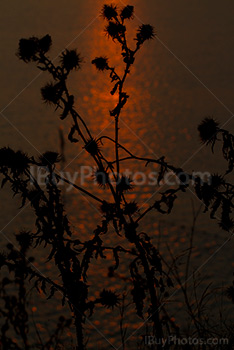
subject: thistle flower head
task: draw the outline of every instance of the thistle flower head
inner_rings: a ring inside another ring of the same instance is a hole
[[[50,49],[52,44],[52,40],[50,35],[48,34],[46,35],[40,39],[38,41],[38,47],[40,51],[44,54],[48,52]]]
[[[117,184],[117,188],[120,193],[129,191],[133,189],[132,181],[129,177],[123,176],[122,176],[119,180]]]
[[[50,35],[46,34],[48,35],[46,35],[40,39],[36,37],[31,37],[28,39],[20,39],[17,54],[18,57],[25,62],[36,61],[38,60],[38,58],[35,54],[40,53],[44,54],[49,51],[50,48],[52,44],[52,40]]]
[[[19,175],[23,173],[24,171],[28,169],[29,165],[29,158],[26,153],[24,153],[21,151],[14,152],[12,149],[8,147],[3,147],[5,148],[0,149],[0,167],[6,167],[10,169],[12,173],[16,174],[14,175]]]
[[[102,305],[108,308],[112,308],[112,309],[116,306],[118,306],[119,302],[119,297],[116,293],[109,290],[105,290],[105,288],[100,294],[100,301]]]
[[[79,53],[77,53],[76,49],[70,50],[66,49],[62,54],[60,57],[62,66],[64,68],[68,71],[70,71],[74,69],[80,69],[82,61],[83,61]]]
[[[60,99],[62,95],[62,93],[61,84],[57,83],[55,84],[51,83],[47,83],[44,87],[41,88],[41,92],[42,98],[45,102],[46,103],[51,104],[58,105]]]
[[[216,174],[212,174],[209,179],[209,182],[212,187],[216,189],[219,189],[224,183],[225,185],[225,181],[224,178],[220,175]]]
[[[99,142],[98,142],[94,139],[90,139],[92,140],[88,140],[88,141],[84,148],[85,148],[86,151],[92,155],[96,155],[98,152],[100,148],[99,146]]]
[[[122,9],[120,16],[123,20],[126,19],[131,19],[133,18],[134,10],[134,6],[133,6],[128,5]]]
[[[136,39],[139,44],[141,44],[145,42],[146,40],[150,40],[154,38],[155,36],[154,27],[149,24],[141,24],[143,25],[139,26],[137,33],[137,39]]]
[[[106,34],[114,40],[115,39],[120,38],[121,35],[126,31],[126,27],[123,25],[122,24],[111,21],[110,21],[108,25],[106,26],[105,30]]]
[[[98,70],[103,71],[108,69],[109,68],[108,63],[108,59],[105,57],[96,57],[93,61],[92,59],[92,64],[94,64]]]
[[[18,48],[17,55],[19,58],[20,59],[27,63],[28,62],[37,60],[36,59],[36,54],[38,51],[38,38],[34,37],[32,37],[28,39],[20,39]]]
[[[103,17],[109,21],[113,19],[117,18],[118,14],[117,9],[117,7],[112,4],[110,5],[105,4],[102,9],[101,13]]]
[[[132,215],[138,211],[138,206],[136,202],[134,201],[132,202],[126,203],[124,207],[124,214],[127,215]]]
[[[198,127],[200,138],[202,142],[203,143],[207,145],[210,143],[214,143],[216,141],[217,137],[217,133],[219,130],[219,123],[216,122],[213,118],[209,117],[207,117],[202,121]]]
[[[58,163],[61,159],[60,155],[56,152],[50,151],[48,151],[39,156],[39,161],[40,161],[42,165],[46,166],[50,166],[56,164],[54,163]]]
[[[104,187],[108,186],[109,182],[109,178],[108,173],[103,170],[99,169],[96,169],[95,173],[94,174],[94,179],[100,187],[106,188]]]
[[[108,215],[113,214],[116,212],[116,205],[115,203],[111,203],[104,201],[103,200],[102,206],[101,204],[100,208],[103,213]]]

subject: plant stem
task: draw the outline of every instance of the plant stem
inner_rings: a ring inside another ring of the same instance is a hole
[[[78,310],[74,312],[75,318],[76,335],[77,339],[77,345],[76,349],[79,350],[85,350],[84,341],[83,330],[82,321],[82,317]]]
[[[72,183],[72,182],[57,174],[56,173],[56,178],[61,180],[64,181],[64,182],[69,184],[81,192],[82,192],[99,202],[102,203],[104,202],[102,200],[91,193],[80,187]]]
[[[141,244],[138,238],[135,243],[135,245],[140,254],[141,261],[144,269],[144,271],[147,281],[148,288],[152,305],[152,315],[151,317],[153,321],[155,330],[156,337],[159,341],[158,350],[162,348],[161,341],[163,338],[163,332],[162,325],[160,319],[159,312],[160,306],[158,298],[156,294],[156,291],[154,283],[154,278],[153,274],[150,269],[146,256],[144,249]]]

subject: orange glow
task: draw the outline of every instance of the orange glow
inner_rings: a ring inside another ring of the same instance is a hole
[[[123,77],[125,65],[122,61],[121,48],[118,42],[107,37],[104,32],[104,28],[107,22],[101,17],[96,20],[94,24],[86,33],[86,42],[92,43],[85,55],[85,63],[77,78],[76,85],[77,89],[77,107],[80,113],[84,118],[90,128],[91,132],[94,137],[107,135],[114,138],[114,118],[110,116],[109,111],[115,108],[118,101],[118,92],[113,97],[110,93],[115,84],[110,81],[109,71],[99,72],[90,62],[97,57],[103,56],[108,58],[109,66],[114,67],[118,75]],[[151,107],[152,99],[152,82],[146,77],[151,75],[149,63],[149,57],[145,54],[144,49],[137,53],[135,62],[131,69],[130,75],[127,77],[124,91],[130,96],[121,113],[119,125],[119,142],[139,156],[147,156],[156,157],[161,154],[163,150],[159,152],[155,147],[155,139],[149,138],[148,135],[149,130],[154,130],[159,140],[165,137],[155,121],[157,118],[157,111]],[[127,201],[132,201],[140,198],[142,203],[148,201],[152,194],[152,188],[139,186],[132,191],[126,194]],[[142,164],[131,160],[122,162],[119,170],[123,173],[128,169],[134,172],[143,170],[147,175],[151,170],[156,171],[156,165],[146,167]],[[135,38],[137,29],[140,23],[136,20],[131,21],[126,21],[127,31],[127,39],[130,47],[134,50],[136,43]],[[103,140],[103,148],[105,157],[110,161],[115,160],[114,144],[107,140]],[[102,189],[95,186],[94,191],[98,197],[107,196],[103,199],[112,201],[111,195]],[[86,214],[83,219],[80,211],[79,216],[78,229],[83,232],[87,226],[85,222]],[[82,154],[80,158],[76,162],[87,162],[90,166],[92,163],[88,158],[87,154]],[[102,7],[103,3],[101,0],[96,6],[97,10]],[[140,12],[141,5],[136,0],[133,5],[138,7]],[[126,153],[120,149],[120,157],[125,157]],[[154,80],[153,85],[158,87],[159,82]],[[90,191],[92,188],[92,184],[86,183]],[[150,56],[150,48],[148,45],[147,51]],[[117,4],[119,8],[123,7],[121,3]],[[78,203],[74,202],[74,207],[77,207]],[[144,209],[148,205],[143,205]],[[157,147],[160,148],[159,142]]]

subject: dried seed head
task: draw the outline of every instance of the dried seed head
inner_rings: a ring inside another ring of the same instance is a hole
[[[108,25],[106,26],[105,30],[106,34],[114,40],[120,38],[121,35],[126,31],[126,27],[123,25],[122,24],[110,21]]]
[[[212,174],[214,175],[211,175],[209,179],[209,183],[213,188],[218,189],[224,184],[225,184],[225,180],[224,179],[221,175],[216,174]]]
[[[109,178],[108,173],[103,170],[99,169],[97,169],[94,174],[94,181],[96,181],[99,186],[105,188],[107,185],[108,187],[109,182]]]
[[[92,59],[92,64],[94,64],[98,70],[103,71],[108,69],[109,68],[108,63],[108,59],[105,57],[96,57],[93,61]]]
[[[109,290],[105,290],[105,288],[100,294],[100,301],[102,305],[108,308],[112,308],[112,309],[116,306],[118,306],[119,302],[119,297],[116,293]]]
[[[122,193],[122,192],[126,192],[131,190],[133,189],[132,180],[128,177],[124,176],[123,175],[119,181],[118,180],[117,187],[118,191]]]
[[[36,61],[39,59],[36,55],[38,53],[44,54],[48,52],[51,47],[52,43],[52,41],[51,36],[47,34],[48,35],[46,35],[40,39],[36,37],[31,37],[28,39],[20,39],[17,53],[16,53],[19,58],[25,62]]]
[[[116,205],[115,203],[111,203],[104,201],[103,201],[102,205],[100,207],[101,211],[105,214],[110,215],[115,215],[116,211]]]
[[[120,16],[123,20],[126,19],[132,19],[134,14],[134,6],[127,5],[127,6],[122,9]]]
[[[17,55],[20,59],[27,63],[28,62],[37,60],[36,59],[36,54],[38,51],[38,39],[34,37],[32,37],[28,39],[20,39],[18,48]]]
[[[38,40],[38,45],[39,51],[40,51],[44,54],[48,52],[50,49],[52,44],[52,40],[50,35],[47,34],[47,35]]]
[[[87,143],[84,148],[85,148],[86,151],[92,155],[96,155],[98,152],[100,148],[99,142],[98,142],[94,139],[90,139],[92,140],[88,140]]]
[[[62,68],[67,69],[65,70],[70,71],[74,69],[80,69],[83,59],[81,58],[79,53],[74,49],[75,50],[68,50],[66,49],[62,54],[60,57]]]
[[[24,171],[28,169],[30,160],[27,154],[21,151],[16,151],[18,152],[13,151],[12,149],[8,147],[3,147],[5,148],[0,149],[0,167],[6,167],[10,169],[13,174],[18,175],[22,174]]]
[[[126,203],[124,207],[124,214],[127,215],[132,215],[138,211],[138,206],[136,202],[134,201],[132,202]]]
[[[139,44],[141,44],[145,42],[146,40],[150,40],[154,38],[155,37],[154,28],[154,27],[149,24],[143,24],[138,28],[137,35],[137,40]]]
[[[109,21],[113,19],[117,18],[118,14],[117,9],[117,7],[112,4],[110,5],[105,4],[102,9],[101,13],[103,17]]]
[[[202,121],[198,127],[199,134],[202,142],[203,143],[208,145],[209,143],[213,143],[215,142],[217,138],[217,134],[219,130],[219,123],[218,123],[213,119],[214,118],[208,117]]]
[[[41,87],[41,92],[42,98],[45,102],[46,103],[51,104],[58,105],[60,99],[62,95],[62,91],[61,84],[57,83],[58,84],[48,83],[42,88]]]

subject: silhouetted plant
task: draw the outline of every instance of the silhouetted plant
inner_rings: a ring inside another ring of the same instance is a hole
[[[0,339],[1,349],[4,350],[12,349],[23,350],[28,350],[36,347],[37,348],[43,350],[49,350],[58,345],[61,336],[65,328],[69,327],[71,323],[71,319],[66,319],[62,316],[59,318],[56,330],[52,334],[49,339],[42,342],[41,337],[38,345],[30,336],[29,317],[28,309],[29,297],[26,280],[35,276],[35,282],[34,286],[37,290],[39,281],[44,292],[47,280],[47,279],[31,269],[34,259],[33,257],[27,257],[29,248],[32,246],[33,240],[31,233],[23,231],[16,235],[16,239],[19,244],[19,250],[15,249],[11,243],[7,244],[7,251],[1,253],[1,260],[0,264],[1,268],[4,266],[8,269],[9,273],[8,277],[1,278],[0,287],[1,302],[0,310],[0,314],[4,320],[4,322],[1,327]],[[12,337],[12,332],[15,332],[15,338]]]
[[[19,58],[27,63],[33,61],[40,70],[49,72],[52,80],[41,89],[42,100],[60,110],[60,119],[71,118],[72,123],[68,138],[71,143],[82,141],[84,149],[90,156],[97,167],[93,177],[102,190],[109,193],[109,199],[105,200],[62,177],[55,165],[62,159],[57,152],[47,151],[37,159],[20,151],[16,152],[9,148],[0,148],[0,171],[3,177],[2,186],[8,183],[14,194],[21,197],[22,207],[29,201],[35,213],[36,232],[30,232],[22,239],[36,248],[41,245],[49,247],[48,261],[53,261],[59,272],[60,282],[56,283],[38,272],[31,264],[21,272],[34,281],[35,287],[39,286],[49,299],[56,293],[60,293],[63,304],[67,303],[73,315],[77,338],[77,349],[81,350],[85,349],[84,329],[85,322],[98,306],[106,308],[118,307],[122,297],[116,291],[103,289],[98,296],[91,298],[88,281],[89,267],[92,259],[105,259],[106,250],[112,252],[115,265],[112,269],[112,276],[118,268],[124,253],[130,260],[129,267],[131,294],[138,316],[152,322],[157,339],[163,339],[168,333],[167,325],[160,316],[162,306],[168,294],[167,290],[173,287],[173,281],[164,270],[161,257],[148,234],[139,230],[139,224],[149,212],[154,211],[163,214],[170,214],[179,192],[185,192],[190,184],[190,180],[194,180],[197,196],[204,202],[206,210],[211,209],[211,218],[221,209],[221,218],[220,225],[229,231],[234,225],[231,217],[234,188],[219,175],[213,175],[210,182],[205,183],[182,170],[167,163],[164,157],[157,159],[138,157],[119,142],[119,117],[129,98],[128,94],[125,90],[125,83],[138,52],[146,41],[155,38],[154,28],[148,24],[143,24],[138,27],[135,38],[135,45],[132,49],[128,43],[126,35],[126,20],[131,20],[134,16],[134,7],[129,5],[121,9],[113,5],[104,5],[101,14],[107,22],[105,29],[107,36],[120,46],[124,69],[119,73],[111,64],[111,59],[104,56],[97,57],[91,62],[99,71],[108,72],[112,86],[110,93],[118,96],[117,104],[110,112],[110,116],[115,122],[115,134],[114,139],[108,136],[94,137],[83,118],[76,110],[74,103],[74,96],[68,91],[67,80],[71,71],[80,69],[82,60],[80,54],[75,50],[65,50],[60,56],[60,64],[56,66],[47,54],[52,44],[51,36],[47,35],[40,39],[35,37],[20,40],[17,54]],[[173,171],[179,180],[178,185],[158,194],[158,199],[140,214],[138,203],[127,200],[128,193],[134,186],[131,179],[122,172],[122,164],[127,160],[139,161],[146,165],[156,164],[160,167],[158,182],[162,180],[166,172]],[[98,203],[103,214],[102,222],[93,230],[93,237],[89,240],[83,240],[83,235],[78,233],[78,239],[74,238],[62,199],[61,191],[58,186],[59,180],[63,180]],[[200,136],[204,143],[214,146],[219,134],[223,136],[223,154],[228,163],[228,173],[233,170],[234,151],[233,153],[234,137],[226,131],[219,128],[218,123],[207,117],[199,127]],[[112,226],[118,236],[124,237],[129,248],[122,246],[106,246],[103,238]],[[38,167],[44,166],[47,172],[45,188],[40,186],[29,170],[31,165]],[[11,261],[3,254],[0,258],[1,266],[5,265],[13,271],[17,271],[18,261]],[[104,152],[106,143],[113,145],[115,155],[113,159],[107,159]],[[120,158],[119,149],[125,152],[126,156]],[[27,345],[26,333],[20,335]],[[27,330],[26,324],[22,322],[22,328]],[[110,179],[112,175],[114,184]]]
[[[212,152],[217,141],[219,141],[218,137],[221,136],[223,144],[222,147],[223,158],[228,162],[228,170],[223,174],[212,174],[209,181],[201,184],[198,180],[195,183],[195,190],[198,197],[200,199],[205,203],[205,211],[210,211],[210,218],[216,218],[216,213],[220,211],[221,217],[219,220],[219,225],[223,230],[230,231],[234,229],[234,220],[232,216],[233,208],[234,186],[226,180],[226,176],[233,171],[234,163],[234,136],[227,131],[220,128],[218,123],[212,118],[205,118],[198,128],[202,142],[207,145],[211,144]]]

